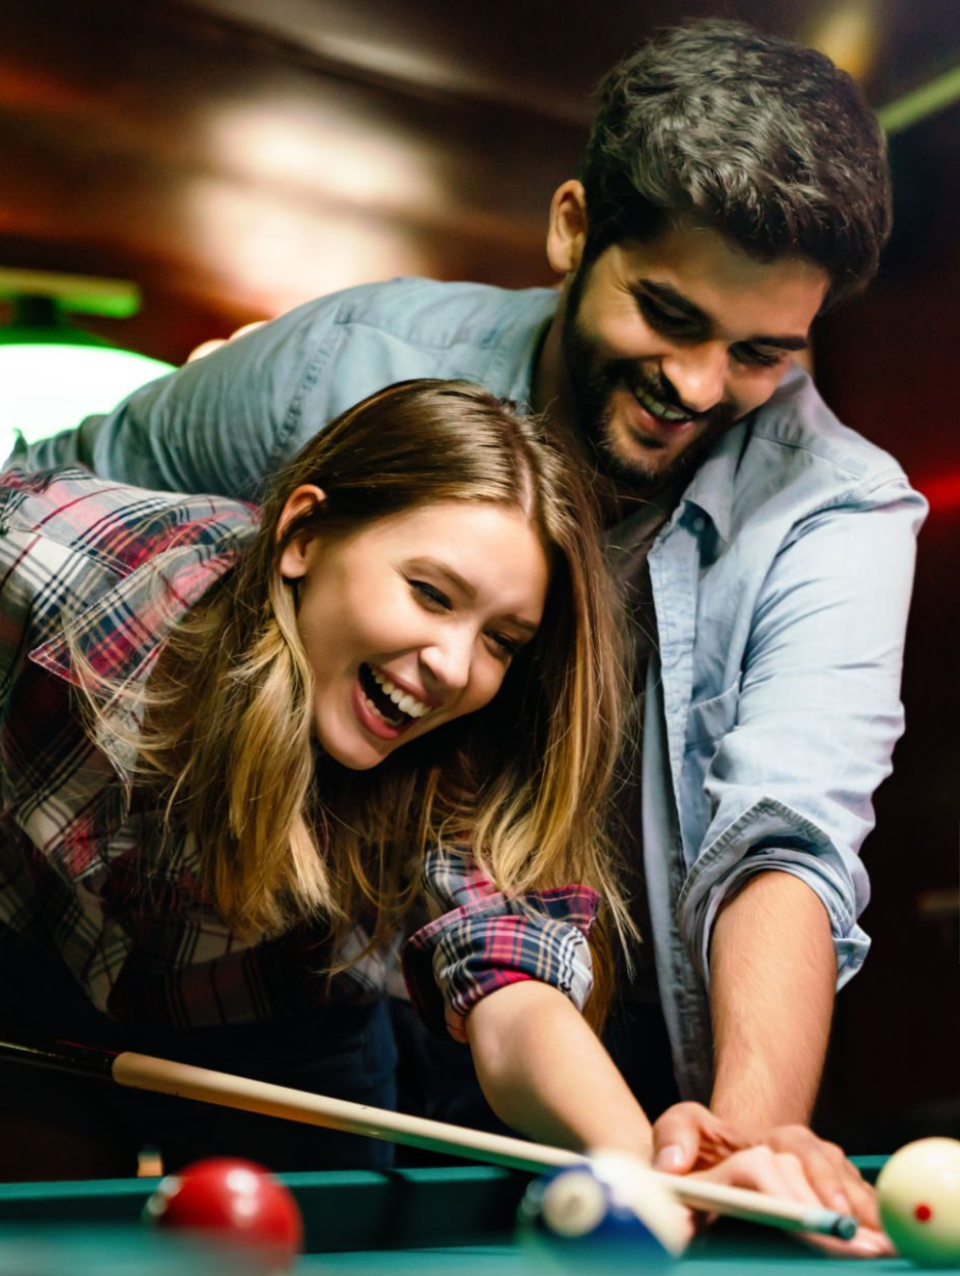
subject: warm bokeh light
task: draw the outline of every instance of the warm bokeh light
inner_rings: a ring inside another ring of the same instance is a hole
[[[242,326],[231,334],[229,338],[212,338],[203,342],[192,350],[188,356],[186,362],[193,362],[207,356],[226,344],[228,340],[234,340],[261,327],[265,321],[261,320],[251,322]]]
[[[332,103],[310,108],[302,102],[273,101],[239,104],[213,113],[205,129],[206,144],[220,168],[236,175],[241,181],[320,199],[325,203],[350,202],[365,208],[408,210],[412,207],[429,208],[442,194],[430,153],[417,146],[415,138],[391,136],[390,121],[379,118],[368,122]]]
[[[806,27],[806,38],[811,45],[827,55],[839,66],[859,81],[865,80],[874,68],[879,50],[880,33],[883,28],[885,4],[883,0],[842,0],[842,3],[832,3],[813,17]]]
[[[171,370],[172,365],[128,351],[107,347],[44,342],[35,344],[18,343],[0,344],[0,464],[12,449],[17,431],[31,442],[63,429],[75,426],[87,415],[108,411],[133,390]]]
[[[366,216],[361,209],[304,207],[282,195],[223,180],[208,179],[193,184],[185,212],[191,225],[191,240],[201,252],[207,268],[229,284],[234,294],[241,293],[247,306],[275,316],[311,298],[335,290],[400,274],[430,273],[415,242],[403,225]]]

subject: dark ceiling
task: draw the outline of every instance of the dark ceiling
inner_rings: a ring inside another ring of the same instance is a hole
[[[143,313],[133,321],[92,321],[102,334],[176,362],[198,342],[336,287],[404,272],[522,284],[547,280],[542,248],[544,215],[553,187],[573,173],[589,115],[589,91],[604,68],[654,27],[681,17],[723,12],[828,47],[856,64],[873,102],[881,106],[960,60],[960,7],[955,0],[742,0],[736,3],[605,0],[591,4],[536,0],[489,0],[483,5],[427,0],[156,0],[149,5],[110,0],[4,0],[0,44],[0,266],[131,278],[144,290]]]

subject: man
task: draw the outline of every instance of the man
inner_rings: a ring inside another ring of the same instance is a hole
[[[562,184],[551,205],[547,253],[563,289],[521,291],[407,280],[357,288],[312,303],[137,393],[112,414],[29,449],[34,467],[77,459],[101,474],[152,486],[256,496],[264,477],[336,413],[382,385],[413,376],[464,377],[547,413],[554,426],[573,435],[607,484],[612,554],[634,597],[643,696],[643,752],[625,835],[636,848],[647,941],[638,1002],[658,991],[680,1090],[689,1102],[669,1107],[656,1126],[660,1164],[681,1171],[752,1142],[795,1153],[821,1198],[876,1224],[872,1204],[841,1154],[807,1129],[821,1073],[835,992],[863,962],[868,941],[855,921],[869,894],[857,851],[872,824],[871,798],[902,728],[898,681],[916,534],[925,508],[893,460],[837,423],[791,355],[805,348],[817,313],[867,284],[889,231],[889,187],[882,135],[852,82],[821,55],[733,24],[710,20],[661,33],[608,75],[579,180]]]

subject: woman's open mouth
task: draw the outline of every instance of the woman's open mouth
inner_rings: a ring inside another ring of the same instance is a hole
[[[398,732],[425,718],[433,711],[433,707],[397,686],[384,674],[367,663],[362,663],[359,669],[358,679],[365,706],[387,726]]]

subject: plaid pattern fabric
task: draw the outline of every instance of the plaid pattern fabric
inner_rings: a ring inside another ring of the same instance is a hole
[[[413,1005],[433,1032],[447,1031],[458,1041],[466,1041],[464,1022],[467,1012],[484,995],[518,980],[535,979],[556,986],[582,1010],[592,987],[592,970],[587,938],[598,911],[599,897],[590,887],[570,886],[509,897],[498,891],[465,849],[443,848],[427,853],[422,871],[422,887],[432,911],[441,914],[413,935],[403,949],[403,967]]]
[[[240,501],[144,491],[96,479],[78,468],[28,476],[14,469],[0,478],[0,923],[30,944],[58,952],[95,1006],[124,1021],[184,1028],[263,1020],[334,1001],[371,1001],[383,994],[396,949],[368,954],[331,981],[319,975],[331,956],[321,933],[306,924],[270,941],[244,942],[223,925],[199,884],[197,848],[188,837],[158,854],[155,813],[140,808],[123,755],[109,760],[85,728],[75,692],[83,663],[102,677],[135,689],[148,677],[164,634],[231,568],[256,531],[256,511]],[[582,1006],[591,984],[586,938],[598,902],[592,892],[573,887],[510,901],[497,892],[463,851],[435,851],[423,865],[423,886],[436,918],[409,941],[405,971],[414,1002],[433,1026],[462,1038],[462,1017],[480,996],[518,978],[536,978],[555,984]],[[359,923],[338,956],[362,952],[366,935]],[[115,710],[127,729],[137,722],[127,704]]]

